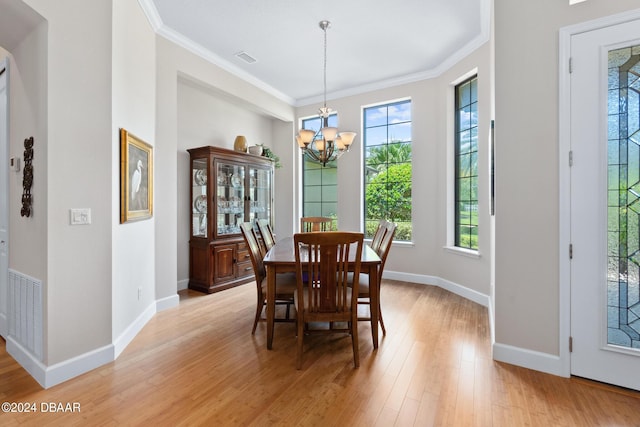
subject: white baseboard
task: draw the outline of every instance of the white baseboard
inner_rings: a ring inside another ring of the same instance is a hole
[[[114,361],[130,343],[146,324],[156,313],[156,303],[153,302],[130,324],[120,336],[115,339],[113,343],[114,349]]]
[[[177,286],[177,290],[179,291],[188,289],[189,279],[185,279],[183,280],[179,280]]]
[[[45,365],[9,335],[6,341],[6,350],[44,389],[49,388],[106,364],[114,361],[153,317],[158,312],[169,308],[176,307],[179,303],[179,296],[177,294],[155,301],[146,308],[113,343],[50,366]]]
[[[385,271],[382,277],[394,280],[398,280],[440,287],[455,294],[484,306],[489,310],[488,317],[489,317],[493,358],[494,360],[511,364],[534,370],[543,372],[559,376],[567,377],[567,370],[564,366],[560,356],[543,353],[507,345],[503,344],[495,343],[495,327],[493,319],[494,311],[492,302],[489,296],[442,278],[434,276],[420,275],[415,274]]]
[[[114,356],[113,345],[108,345],[76,357],[72,358],[51,366],[46,366],[38,360],[12,337],[8,337],[6,348],[8,353],[44,388],[49,388],[115,360]]]
[[[7,317],[5,313],[0,313],[0,336],[6,339],[8,334],[8,321]]]
[[[159,312],[170,308],[177,307],[179,304],[179,297],[176,293],[174,295],[157,300],[156,301],[156,312]]]
[[[435,276],[422,275],[389,271],[384,271],[383,277],[393,280],[397,280],[429,285],[437,286],[486,307],[490,306],[490,300],[489,296],[442,278]]]
[[[557,356],[498,343],[494,343],[492,349],[493,359],[497,361],[519,366],[530,369],[564,377],[568,376],[563,368],[563,364],[561,358]]]

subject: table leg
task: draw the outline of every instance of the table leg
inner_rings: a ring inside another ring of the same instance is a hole
[[[371,267],[369,272],[370,300],[371,325],[373,345],[374,350],[378,348],[378,334],[379,312],[379,299],[380,291],[379,293],[378,266],[376,265]]]
[[[273,339],[275,315],[276,273],[275,268],[270,266],[266,266],[267,278],[267,303],[266,307],[267,329],[267,349],[272,349],[272,343]]]

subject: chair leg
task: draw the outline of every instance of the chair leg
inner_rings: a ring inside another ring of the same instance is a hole
[[[355,368],[359,368],[359,354],[358,337],[357,314],[350,323],[350,325],[352,340],[354,363]]]
[[[378,308],[378,312],[379,322],[381,326],[383,332],[383,336],[386,336],[386,327],[385,329],[382,313],[380,305]]]
[[[296,369],[300,370],[302,366],[302,360],[303,346],[304,334],[303,330],[304,326],[304,322],[299,312],[297,315],[297,341],[296,364]]]
[[[380,273],[378,284],[379,284],[378,289],[377,295],[378,297],[378,315],[380,324],[383,332],[383,336],[386,336],[386,327],[385,329],[382,313],[381,307],[380,303],[381,299],[380,285],[382,282],[382,273]]]
[[[257,327],[257,325],[260,319],[263,308],[264,301],[260,301],[260,299],[258,299],[258,301],[256,313],[254,322],[251,334],[254,335]]]

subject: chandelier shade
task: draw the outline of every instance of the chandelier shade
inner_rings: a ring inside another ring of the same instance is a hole
[[[336,160],[349,150],[357,134],[349,131],[341,131],[336,127],[329,126],[329,116],[333,113],[338,114],[326,105],[326,86],[327,52],[327,29],[331,26],[329,21],[323,20],[318,24],[324,33],[323,99],[323,106],[319,108],[318,114],[321,119],[321,128],[317,131],[301,128],[296,136],[296,142],[303,154],[313,161],[320,163],[324,166],[329,162]]]

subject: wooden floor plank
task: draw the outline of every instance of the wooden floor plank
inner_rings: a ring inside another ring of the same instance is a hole
[[[385,280],[382,287],[382,304],[387,332],[376,351],[372,348],[370,324],[359,322],[360,368],[354,370],[350,340],[348,335],[323,335],[306,337],[302,371],[295,370],[295,326],[291,323],[276,323],[273,350],[266,350],[266,324],[260,323],[255,335],[250,335],[255,307],[255,284],[249,284],[210,295],[189,291],[180,292],[180,306],[156,314],[115,361],[45,391],[0,347],[0,400],[4,402],[33,402],[39,405],[49,402],[80,403],[81,413],[0,413],[0,426],[170,425],[281,426],[301,425],[346,426],[510,426],[640,426],[640,393],[577,378],[562,378],[492,361],[487,309],[438,287]]]

